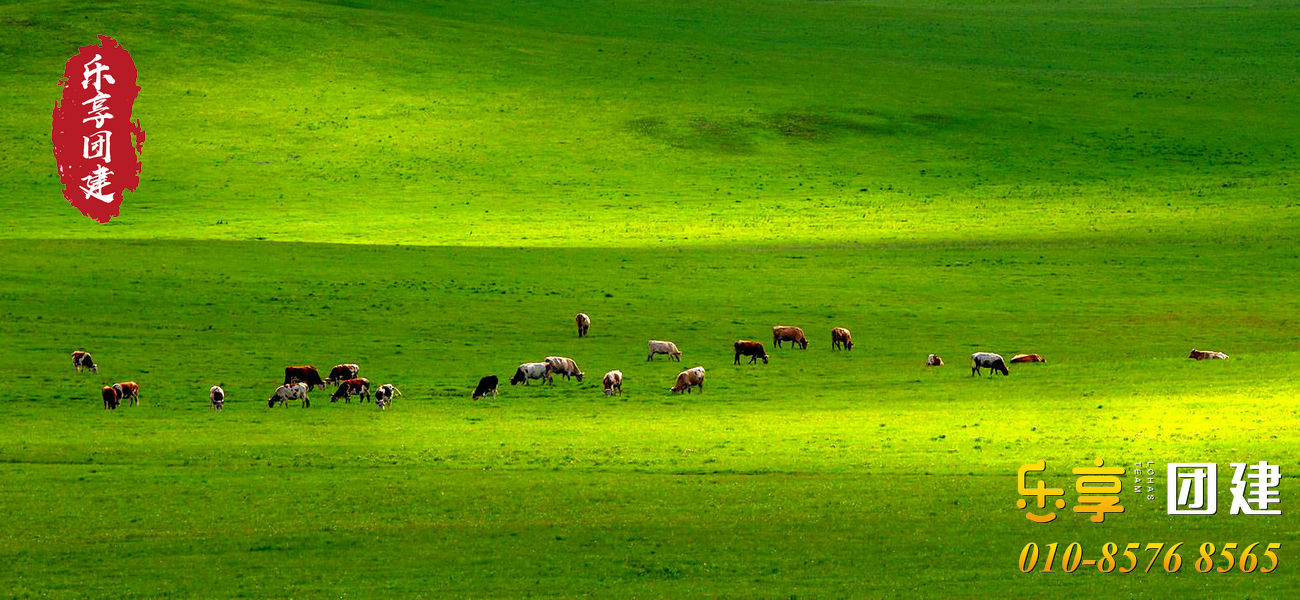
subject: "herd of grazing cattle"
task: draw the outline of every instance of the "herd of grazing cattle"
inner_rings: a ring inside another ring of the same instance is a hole
[[[309,392],[314,388],[325,389],[331,384],[337,387],[329,400],[350,403],[354,395],[363,403],[372,401],[370,380],[359,376],[360,366],[354,363],[343,363],[333,367],[324,379],[313,365],[290,366],[285,368],[283,382],[268,399],[268,407],[287,406],[290,400],[297,400],[304,409],[310,406]],[[585,374],[571,357],[549,356],[542,361],[521,363],[510,380],[511,385],[527,385],[534,379],[553,386],[555,374],[582,382]],[[1040,354],[1016,354],[1008,362],[998,353],[976,352],[971,355],[971,376],[978,376],[987,368],[990,376],[995,372],[1009,376],[1008,364],[1047,362]],[[133,380],[101,387],[104,409],[114,410],[126,399],[132,406],[140,404],[139,387]],[[770,356],[761,342],[750,340],[738,340],[733,343],[735,365],[740,365],[742,357],[749,357],[748,364],[769,363]],[[679,372],[669,390],[673,393],[689,393],[696,387],[703,393],[706,371],[702,365]],[[800,327],[778,325],[773,327],[773,344],[780,349],[785,341],[805,351],[810,343]],[[656,355],[666,355],[670,361],[680,362],[683,354],[674,342],[661,340],[649,340],[647,361],[653,361]],[[401,392],[390,382],[373,390],[373,401],[384,411]],[[474,400],[498,394],[498,378],[493,374],[480,379],[472,394]],[[853,341],[849,329],[836,327],[831,330],[831,350],[853,350]],[[623,373],[612,369],[602,377],[604,395],[622,394]],[[75,372],[86,370],[98,374],[98,367],[88,352],[80,350],[71,353]],[[219,384],[209,389],[209,399],[212,410],[223,410],[226,393]],[[1225,360],[1229,357],[1222,352],[1193,349],[1188,358],[1196,360]],[[575,316],[579,339],[587,337],[592,320],[586,313],[580,313]],[[935,354],[928,354],[925,364],[932,367],[945,366],[943,359]]]

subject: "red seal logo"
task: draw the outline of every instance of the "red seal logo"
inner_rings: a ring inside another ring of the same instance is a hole
[[[137,84],[137,70],[128,52],[114,39],[100,34],[100,44],[80,48],[79,53],[67,61],[62,80],[62,98],[55,104],[51,139],[65,198],[86,216],[103,223],[118,215],[125,190],[136,191],[141,167],[138,155],[145,137],[139,123],[130,121],[134,102],[140,90]]]

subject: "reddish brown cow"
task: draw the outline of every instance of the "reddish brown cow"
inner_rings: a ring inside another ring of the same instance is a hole
[[[941,357],[935,354],[929,354],[926,362],[927,366],[944,366],[944,362]]]
[[[340,397],[344,399],[346,403],[350,403],[350,397],[353,395],[359,395],[365,401],[370,401],[370,382],[365,378],[355,378],[342,381],[339,386],[338,390],[331,396],[331,402],[336,402]]]
[[[299,382],[305,383],[309,389],[313,387],[325,388],[326,384],[315,367],[311,365],[304,365],[302,366],[290,366],[285,368],[284,384],[289,384]]]
[[[350,363],[335,365],[331,370],[329,375],[325,381],[328,384],[336,384],[344,380],[358,377],[359,373],[359,365]]]
[[[757,341],[739,340],[733,343],[735,355],[733,364],[740,364],[740,360],[742,356],[750,356],[749,364],[753,364],[760,358],[766,365],[769,361],[769,356],[766,352],[764,346]]]
[[[1046,363],[1045,359],[1040,354],[1016,354],[1010,359],[1009,363]]]
[[[115,410],[120,404],[120,398],[118,390],[112,386],[104,386],[101,391],[105,410]]]
[[[846,350],[851,350],[853,346],[853,342],[850,332],[845,328],[837,327],[832,329],[832,349],[838,349],[842,346]]]
[[[779,348],[783,341],[789,341],[806,350],[808,342],[801,328],[795,327],[778,325],[773,328],[773,343]]]

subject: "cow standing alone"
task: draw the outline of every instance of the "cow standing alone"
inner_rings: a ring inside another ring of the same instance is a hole
[[[1010,375],[1002,356],[996,353],[982,352],[978,352],[971,355],[972,363],[972,376],[980,374],[980,368],[989,368],[991,377],[994,371],[1000,372],[1005,376]]]
[[[622,394],[622,385],[623,377],[621,371],[617,370],[613,370],[606,373],[603,378],[603,385],[605,396],[611,396],[615,393]]]
[[[754,364],[756,360],[761,359],[765,365],[769,363],[769,356],[766,352],[764,347],[759,341],[739,340],[733,343],[734,354],[735,353],[733,364],[740,364],[740,358],[743,356],[750,356],[749,364]]]
[[[682,353],[673,342],[669,341],[655,340],[648,341],[648,352],[647,361],[651,361],[655,355],[660,354],[668,355],[671,360],[681,361]]]
[[[210,388],[210,402],[213,410],[222,410],[224,405],[225,393],[222,387],[215,385]]]
[[[545,363],[550,366],[551,372],[561,374],[567,379],[570,377],[575,377],[579,383],[583,380],[584,374],[579,368],[574,360],[567,357],[551,356],[545,358]]]
[[[287,407],[287,401],[291,399],[300,399],[303,409],[310,406],[308,393],[310,389],[309,385],[300,381],[298,383],[284,384],[279,387],[268,400],[268,407],[273,408],[278,401],[282,406]]]
[[[1197,360],[1227,360],[1229,356],[1222,352],[1214,351],[1201,351],[1193,349],[1189,355],[1189,358]]]
[[[88,352],[78,350],[72,353],[72,359],[74,367],[74,372],[79,372],[83,369],[88,369],[97,374],[98,372],[97,366]]]
[[[584,313],[578,313],[575,317],[575,321],[577,326],[578,334],[580,338],[587,336],[591,321],[589,316]]]
[[[850,331],[847,328],[837,327],[832,329],[832,350],[841,348],[852,351],[853,343]]]
[[[673,386],[670,391],[674,393],[690,392],[691,388],[698,386],[702,394],[706,372],[702,366],[698,366],[691,369],[679,373]]]
[[[783,341],[789,341],[796,345],[802,349],[807,350],[808,342],[801,328],[789,326],[778,325],[773,327],[773,343],[779,348]]]
[[[476,400],[485,397],[490,393],[494,399],[497,397],[499,380],[497,376],[493,375],[489,375],[480,379],[472,395],[472,399]]]

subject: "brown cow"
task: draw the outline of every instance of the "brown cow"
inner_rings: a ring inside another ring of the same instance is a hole
[[[785,341],[789,341],[806,350],[808,342],[801,328],[788,326],[779,325],[773,327],[773,337],[774,345],[781,348],[781,342]]]
[[[83,369],[88,369],[97,374],[98,372],[97,366],[88,352],[78,350],[72,353],[72,359],[74,366],[74,372],[79,372]]]
[[[1038,354],[1016,354],[1010,359],[1009,363],[1046,363],[1045,358]]]
[[[118,390],[113,386],[104,386],[101,391],[105,410],[114,410],[120,406],[120,396]]]
[[[766,365],[769,361],[769,356],[766,352],[764,346],[757,341],[739,340],[733,343],[735,355],[733,364],[740,364],[740,358],[743,356],[750,356],[749,364],[753,364],[760,358]]]
[[[118,392],[119,399],[124,400],[130,400],[129,405],[134,406],[139,404],[138,389],[138,385],[132,381],[115,383],[112,387]]]
[[[371,401],[370,386],[370,382],[365,378],[354,378],[340,382],[339,388],[331,397],[331,402],[336,402],[341,396],[348,404],[352,395],[359,395],[363,401]]]
[[[832,328],[832,350],[837,349],[842,346],[846,350],[851,350],[853,346],[853,342],[849,330],[841,327]]]
[[[680,393],[684,392],[689,393],[692,387],[698,386],[702,394],[706,371],[701,365],[696,367],[683,371],[678,375],[673,386],[670,391],[674,393]]]
[[[358,377],[359,371],[359,365],[351,363],[346,363],[333,366],[329,375],[325,381],[328,384],[337,384],[342,381],[348,379],[352,379]]]
[[[929,354],[926,362],[927,366],[944,366],[944,362],[941,357],[935,354]]]
[[[578,313],[575,317],[579,338],[586,336],[591,322],[589,316],[584,313]]]
[[[288,384],[300,382],[305,383],[309,389],[316,387],[323,389],[327,386],[315,367],[311,365],[304,365],[302,366],[290,366],[285,368],[284,384]]]
[[[1203,351],[1192,349],[1189,358],[1197,360],[1227,360],[1229,356],[1222,352],[1214,351]]]

